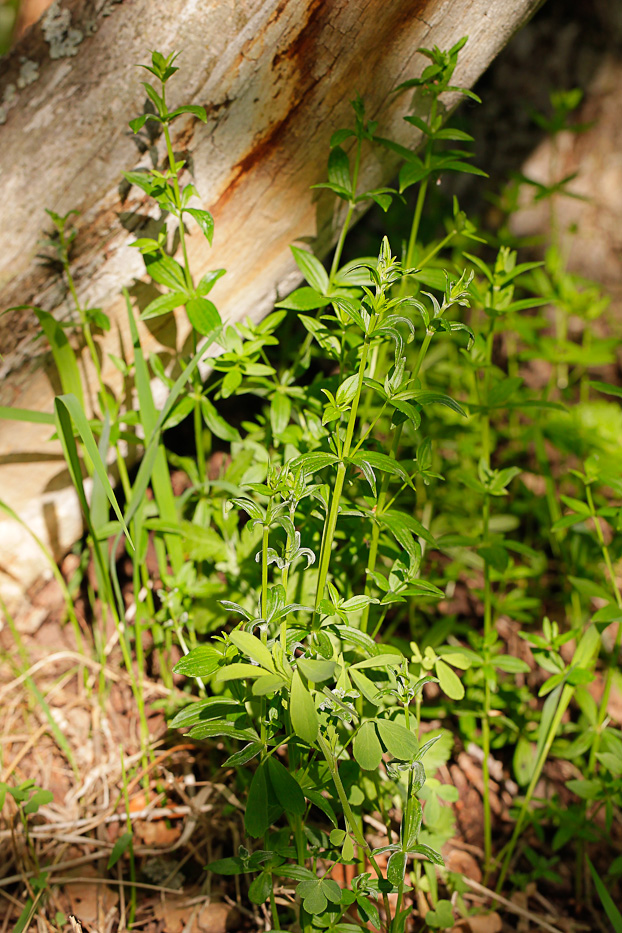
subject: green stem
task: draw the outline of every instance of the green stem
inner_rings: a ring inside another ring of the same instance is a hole
[[[491,696],[489,678],[485,670],[484,675],[484,708],[482,722],[482,745],[483,755],[482,768],[484,819],[484,884],[490,870],[492,850],[492,832],[489,782],[490,782],[489,762],[490,752],[490,718]],[[489,660],[489,642],[492,626],[492,598],[489,563],[485,560],[484,567],[484,655],[485,662]],[[487,495],[484,502],[484,516],[483,539],[487,542],[489,522],[489,499]]]
[[[187,285],[189,290],[193,290],[194,287],[189,262],[185,237],[185,232],[182,213],[182,204],[181,193],[177,171],[177,164],[175,160],[172,145],[169,128],[168,124],[164,123],[163,128],[169,163],[169,168],[173,175],[173,185],[175,196],[175,200],[179,213],[179,227],[180,241],[184,262],[184,269]],[[162,86],[162,101],[165,108],[165,85],[163,81]]]
[[[516,822],[513,833],[509,842],[496,887],[497,893],[502,890],[511,862],[514,851],[522,830],[525,818],[544,765],[548,757],[549,752],[564,714],[574,694],[574,686],[564,685],[556,711],[549,728],[546,739],[539,756]]]
[[[369,334],[373,332],[375,326],[376,314],[372,314],[368,330],[363,344],[359,366],[357,386],[350,413],[343,446],[341,450],[341,459],[338,466],[332,493],[328,516],[324,529],[320,551],[320,560],[315,603],[316,609],[323,597],[328,574],[331,554],[337,522],[339,507],[345,479],[346,469],[345,459],[349,456],[351,447],[369,351]]]
[[[356,191],[360,166],[362,141],[358,139],[352,183],[352,199],[349,203],[348,209],[336,248],[333,257],[329,278],[331,285],[338,270],[346,238],[355,207],[354,199],[356,196]]]
[[[492,629],[492,592],[489,563],[485,558],[484,563],[484,637],[483,648],[484,670],[484,706],[482,720],[482,750],[483,754],[482,767],[484,822],[484,884],[490,871],[492,852],[492,824],[490,798],[490,774],[489,765],[491,738],[490,733],[491,692],[490,681],[486,668],[490,659],[490,641]],[[486,352],[483,401],[487,404],[489,389],[489,378],[494,336],[495,316],[492,315],[486,340]],[[482,459],[487,469],[490,468],[491,447],[490,436],[490,419],[487,413],[482,418],[481,424],[482,442]],[[482,538],[484,543],[488,543],[490,512],[490,495],[484,493]],[[479,387],[476,382],[478,398],[481,402]]]
[[[408,786],[405,813],[403,818],[404,826],[410,826],[412,821],[412,812],[414,796],[413,789],[413,772],[411,768],[408,777]],[[405,878],[404,876],[399,884],[395,912],[395,917],[396,923],[400,913],[403,897]],[[405,706],[406,720],[408,724],[408,710]],[[403,838],[402,845],[406,847],[407,840]]]
[[[199,478],[201,485],[205,485],[206,475],[206,462],[204,445],[203,440],[203,428],[201,402],[200,397],[195,399],[194,404],[193,415],[195,442],[197,457],[197,466]]]
[[[123,748],[119,747],[120,754],[123,794],[126,813],[126,830],[130,835],[129,851],[130,863],[130,909],[127,924],[128,931],[132,928],[136,912],[137,903],[135,883],[136,879],[135,862],[133,844],[133,835],[127,779],[123,752]]]
[[[273,925],[274,930],[281,930],[277,906],[274,891],[273,885],[271,885],[270,892],[270,902]]]
[[[287,604],[287,591],[289,575],[289,565],[288,561],[293,545],[289,531],[286,538],[285,553],[285,564],[283,569],[281,582],[285,595],[285,601]],[[285,655],[287,648],[287,616],[282,621],[280,628],[281,647]],[[295,508],[290,505],[290,519],[293,526],[295,515]]]
[[[358,846],[364,850],[370,863],[375,871],[379,881],[383,881],[383,875],[373,855],[349,802],[339,774],[338,766],[327,741],[320,733],[318,739],[318,745],[328,765],[343,811],[345,819]],[[390,922],[391,914],[390,905],[387,894],[383,894],[383,899],[387,920],[387,927]]]
[[[370,575],[374,573],[376,566],[380,534],[380,526],[378,520],[385,508],[390,480],[390,473],[384,473],[375,510],[375,520],[373,526],[367,565],[367,575],[366,592],[368,596],[371,592]],[[412,377],[413,379],[417,378],[434,334],[430,332],[425,337],[420,347]],[[403,429],[403,423],[396,427],[389,456],[396,460]],[[365,607],[361,620],[360,627],[363,632],[367,632],[369,623],[370,611],[370,603]]]
[[[613,676],[617,666],[617,660],[622,642],[622,624],[619,624],[612,652],[608,664],[603,693],[598,711],[596,728],[588,763],[588,774],[593,774],[596,768],[597,756],[600,745],[603,727],[606,717],[613,681]],[[600,521],[595,508],[591,488],[586,486],[586,497],[593,519],[597,536],[618,607],[622,610],[622,597],[616,579],[609,549],[605,542]]]

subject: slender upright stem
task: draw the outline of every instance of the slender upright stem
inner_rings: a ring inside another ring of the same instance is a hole
[[[193,289],[193,282],[189,263],[185,238],[185,231],[183,222],[181,193],[177,171],[177,164],[175,160],[168,124],[164,123],[163,128],[170,170],[172,173],[173,187],[175,195],[175,202],[179,212],[179,227],[180,241],[184,262],[184,271],[187,285],[189,290]],[[162,86],[162,100],[165,107],[165,85],[163,81]]]
[[[367,566],[367,575],[366,592],[371,593],[371,574],[375,571],[380,537],[380,526],[378,519],[382,514],[385,508],[390,480],[390,473],[384,473],[375,510],[375,520],[373,524]],[[417,378],[431,342],[433,334],[427,333],[420,347],[412,378]],[[403,429],[403,423],[396,427],[389,456],[396,460]],[[369,624],[370,610],[370,603],[364,609],[360,625],[361,630],[366,632]]]
[[[484,708],[482,720],[482,749],[483,753],[482,768],[484,820],[484,878],[486,879],[490,869],[492,850],[492,828],[491,821],[489,756],[490,758],[490,717],[491,695],[488,673],[484,671]],[[485,560],[484,567],[484,653],[485,662],[489,657],[489,641],[492,625],[492,598],[489,563]],[[483,540],[487,541],[489,524],[489,496],[485,497],[484,507]]]
[[[331,285],[338,270],[346,238],[355,207],[354,199],[356,196],[357,185],[360,166],[362,141],[358,138],[352,182],[352,199],[350,200],[348,209],[336,248],[334,253],[329,277]]]
[[[515,848],[523,828],[525,818],[544,765],[548,757],[549,752],[564,714],[574,694],[574,686],[564,685],[556,711],[549,728],[548,733],[537,762],[510,839],[497,883],[496,889],[499,893],[503,887]]]
[[[407,797],[403,822],[406,827],[410,826],[412,821],[412,811],[414,804],[413,782],[414,776],[412,769],[408,773],[408,780]],[[398,887],[398,892],[395,910],[395,917],[398,918],[400,913],[404,890],[405,879],[403,877]],[[405,707],[406,721],[408,725],[408,709]],[[402,837],[402,845],[406,847],[407,840]]]
[[[328,517],[324,527],[320,553],[320,561],[315,603],[316,609],[323,597],[327,578],[332,548],[337,522],[339,507],[345,479],[346,469],[345,459],[349,456],[355,427],[369,351],[369,336],[366,335],[362,348],[359,366],[357,387],[351,408],[344,441],[334,483]],[[376,315],[373,313],[367,333],[372,333],[375,326]]]
[[[590,753],[588,764],[588,774],[593,774],[596,768],[597,756],[599,750],[603,728],[606,717],[613,681],[613,676],[617,666],[617,660],[622,642],[622,624],[618,624],[617,632],[607,669],[602,697],[598,710],[595,734]],[[590,486],[586,486],[586,497],[592,516],[598,540],[618,607],[622,610],[622,595],[618,586],[608,546],[605,541],[600,520],[596,511]]]
[[[343,811],[346,822],[358,846],[363,849],[379,880],[383,880],[382,872],[374,856],[351,807],[344,787],[340,777],[337,763],[327,741],[320,733],[318,737],[318,744],[331,773]],[[384,905],[387,918],[387,927],[390,922],[391,914],[390,905],[387,894],[383,894]]]

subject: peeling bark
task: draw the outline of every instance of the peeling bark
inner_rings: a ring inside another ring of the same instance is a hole
[[[171,104],[194,103],[206,107],[209,123],[175,123],[174,147],[188,156],[204,206],[214,214],[216,234],[212,251],[200,235],[189,238],[190,261],[197,274],[222,266],[229,270],[214,290],[213,297],[225,319],[260,318],[299,279],[287,245],[300,237],[310,237],[321,256],[333,242],[332,199],[310,197],[309,187],[324,177],[330,134],[351,121],[349,101],[357,91],[365,98],[369,117],[380,119],[380,132],[408,144],[411,130],[402,120],[405,102],[390,93],[397,83],[419,73],[424,60],[415,51],[420,45],[448,47],[466,33],[470,36],[456,75],[456,82],[470,87],[518,27],[534,12],[541,0],[360,0],[124,0],[55,0],[56,35],[47,13],[0,66],[0,193],[3,217],[0,233],[1,307],[33,301],[62,318],[71,312],[60,282],[37,260],[38,244],[46,226],[43,208],[80,211],[73,267],[81,299],[102,307],[115,321],[111,333],[100,340],[105,380],[116,389],[120,377],[105,355],[130,345],[119,291],[128,285],[140,304],[147,300],[141,257],[128,244],[158,224],[158,214],[136,189],[120,185],[121,172],[164,158],[159,142],[141,151],[126,124],[146,103],[134,63],[146,60],[148,49],[182,49],[181,70],[171,84]],[[49,427],[0,422],[0,494],[59,555],[81,534],[81,517],[56,447],[48,441]],[[51,411],[56,381],[32,314],[21,311],[0,318],[2,356],[0,403]],[[27,533],[10,521],[0,522],[0,565],[7,579],[3,591],[10,602],[44,570],[44,563]],[[181,317],[176,328],[158,318],[143,332],[147,349],[165,354],[186,335]],[[390,180],[396,165],[387,152],[364,159],[361,183],[374,188]]]

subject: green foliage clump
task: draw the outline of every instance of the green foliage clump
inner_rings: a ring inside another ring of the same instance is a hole
[[[135,358],[112,361],[134,385],[139,408],[125,412],[99,377],[98,418],[87,420],[79,369],[63,327],[36,308],[64,383],[54,422],[85,511],[100,598],[116,625],[148,742],[141,682],[144,632],[149,628],[166,682],[173,639],[184,653],[174,670],[195,682],[199,697],[173,714],[170,727],[221,749],[244,809],[245,844],[209,864],[211,873],[249,876],[248,899],[255,905],[269,904],[274,930],[284,923],[309,931],[404,930],[414,887],[427,891],[434,906],[424,919],[431,929],[447,929],[466,908],[461,882],[445,872],[441,849],[454,834],[455,788],[440,779],[457,737],[482,748],[484,873],[497,872],[498,888],[557,874],[520,840],[544,815],[530,806],[549,755],[576,762],[580,777],[570,781],[578,863],[585,861],[589,820],[602,810],[609,829],[622,806],[622,736],[606,719],[622,632],[620,625],[605,659],[603,696],[598,704],[588,690],[604,648],[603,631],[622,618],[622,600],[614,569],[621,552],[616,422],[620,408],[592,393],[622,396],[619,387],[590,379],[591,369],[611,360],[612,345],[590,329],[608,304],[597,289],[566,271],[559,229],[544,261],[521,260],[505,229],[487,234],[453,201],[434,240],[422,241],[422,221],[432,186],[447,173],[485,174],[470,162],[468,133],[445,124],[446,93],[475,94],[451,84],[463,39],[448,51],[421,50],[430,62],[421,75],[396,90],[414,92],[406,119],[414,131],[413,150],[378,135],[360,97],[353,101],[353,125],[332,134],[324,191],[336,197],[340,233],[328,268],[308,249],[291,247],[304,282],[261,322],[224,326],[209,294],[225,270],[194,277],[186,246],[187,235],[213,236],[213,218],[205,209],[191,206],[197,193],[172,149],[169,124],[184,113],[205,121],[202,107],[167,108],[166,85],[176,72],[175,57],[153,53],[145,89],[153,108],[130,123],[135,134],[154,121],[166,144],[167,166],[124,176],[157,202],[166,218],[157,237],[134,242],[159,293],[139,314],[143,321],[183,307],[192,328],[192,355],[177,358],[178,378],[142,350],[135,310],[125,294]],[[342,262],[354,209],[370,202],[386,213],[412,187],[417,192],[403,251],[383,237],[376,254]],[[521,789],[511,837],[497,852],[489,787],[491,756],[502,757]],[[53,242],[77,307],[78,324],[98,367],[93,333],[110,325],[100,310],[81,307],[71,278],[69,217],[51,216],[57,232]],[[361,160],[377,145],[403,158],[398,187],[359,191]],[[129,620],[106,538],[125,534],[132,562],[137,614]],[[191,421],[197,456],[176,455],[166,449],[164,432],[187,419]],[[546,128],[555,137],[579,101],[559,94]],[[545,616],[543,576],[555,563],[558,621]],[[525,369],[533,359],[547,361],[551,378],[543,389],[528,387]],[[108,480],[106,462],[116,457],[126,503],[122,509]],[[516,621],[525,652],[508,653],[502,621]],[[154,540],[161,582],[155,591],[145,569],[149,540]],[[141,468],[131,480],[120,443],[142,448]],[[564,817],[550,805],[555,851],[568,842]],[[231,452],[215,479],[206,468],[215,445]],[[357,866],[346,890],[331,876],[336,865]],[[174,496],[169,467],[185,471],[188,488]],[[554,206],[570,180],[536,192]],[[583,346],[568,338],[568,320],[584,321]],[[554,472],[547,452],[552,446],[573,469]],[[151,394],[154,379],[164,385],[168,399],[159,411]],[[451,608],[459,591],[471,600],[471,616]],[[213,371],[204,384],[198,370],[209,349]],[[457,897],[439,900],[437,871]],[[369,816],[387,835],[380,846],[369,831]],[[240,400],[237,419],[226,419],[224,402]],[[94,479],[90,501],[85,492],[83,468]],[[535,495],[526,475],[537,475],[543,495]]]

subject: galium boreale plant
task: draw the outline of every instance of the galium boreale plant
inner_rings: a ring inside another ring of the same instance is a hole
[[[329,579],[346,476],[356,470],[374,492],[377,473],[387,469],[409,484],[412,479],[396,461],[367,447],[369,431],[356,418],[370,352],[376,340],[393,340],[380,326],[390,318],[398,300],[386,296],[402,272],[385,239],[377,261],[366,265],[375,288],[364,287],[362,297],[334,300],[351,319],[353,373],[342,379],[335,392],[326,392],[323,423],[333,427],[328,439],[332,449],[305,453],[269,473],[264,484],[249,484],[256,497],[231,500],[262,531],[257,560],[261,567],[261,585],[253,611],[224,600],[226,611],[242,616],[242,623],[228,635],[218,636],[207,650],[195,649],[181,665],[228,687],[230,699],[217,694],[179,713],[171,725],[191,725],[190,735],[196,738],[220,736],[246,741],[246,747],[229,758],[228,765],[241,765],[259,759],[248,789],[245,816],[246,834],[261,841],[260,855],[244,850],[238,856],[217,861],[209,868],[225,873],[259,872],[248,894],[258,904],[270,899],[274,927],[280,924],[274,892],[275,879],[288,878],[297,881],[297,908],[302,928],[336,928],[347,909],[355,905],[361,922],[401,931],[409,911],[403,908],[407,862],[413,852],[440,864],[441,855],[419,841],[422,808],[416,797],[425,780],[424,758],[428,745],[419,746],[408,704],[422,687],[409,671],[408,659],[393,650],[387,654],[355,623],[372,598],[362,593],[343,599],[336,584]],[[382,766],[385,779],[402,788],[404,802],[400,840],[374,850],[368,842],[347,788],[357,770],[374,780]],[[289,569],[301,560],[309,567],[316,559],[295,527],[301,503],[309,502],[325,510],[314,606],[287,602]],[[363,868],[348,891],[342,891],[327,871],[320,876],[309,866],[353,861],[357,857]],[[316,474],[331,467],[334,473],[327,496],[308,486]],[[317,808],[334,827],[329,834],[314,825],[310,809]],[[283,814],[288,831],[271,829]],[[394,917],[388,900],[390,892],[398,896]],[[386,879],[377,859],[388,855]],[[393,764],[382,765],[384,753],[392,755]],[[405,524],[402,536],[413,534]]]
[[[216,861],[210,869],[227,874],[258,873],[248,892],[255,903],[270,901],[274,927],[280,924],[274,890],[275,878],[297,880],[297,910],[302,928],[338,928],[345,910],[355,905],[361,922],[402,931],[408,911],[403,907],[408,859],[413,853],[441,865],[439,853],[419,840],[423,810],[417,796],[425,781],[425,756],[439,737],[419,746],[417,716],[409,710],[430,677],[411,671],[411,660],[394,647],[384,651],[366,631],[367,608],[381,601],[367,592],[345,596],[340,592],[339,556],[347,554],[338,525],[352,519],[383,528],[383,546],[398,559],[388,577],[376,577],[384,608],[413,594],[438,597],[442,592],[420,577],[421,540],[435,541],[420,520],[386,502],[388,484],[379,485],[378,473],[395,481],[399,491],[414,490],[414,478],[433,475],[427,444],[421,443],[421,462],[406,469],[395,456],[378,451],[377,425],[410,423],[418,430],[427,407],[440,403],[462,416],[462,408],[447,394],[424,392],[418,377],[421,363],[436,331],[468,331],[454,313],[468,303],[469,276],[445,277],[442,301],[428,293],[423,301],[399,285],[415,269],[403,269],[384,239],[377,261],[362,260],[341,271],[339,261],[346,233],[341,234],[329,276],[313,255],[294,248],[294,258],[310,283],[279,304],[300,312],[322,307],[319,320],[303,314],[303,325],[334,362],[336,373],[311,403],[320,416],[308,450],[282,462],[263,482],[246,484],[252,495],[231,500],[261,532],[258,560],[262,580],[252,608],[223,601],[224,608],[244,620],[232,632],[192,651],[177,670],[212,679],[217,692],[177,715],[171,725],[190,728],[191,737],[246,741],[246,747],[230,756],[226,764],[240,766],[259,759],[248,788],[245,815],[246,834],[261,841],[259,850]],[[372,850],[350,789],[360,772],[363,786],[393,782],[403,802],[400,840],[393,843],[389,825],[387,845]],[[357,200],[356,181],[365,125],[362,107],[356,102],[355,169],[351,175],[348,157],[339,144],[352,134],[338,133],[333,137],[328,182],[348,204],[343,227],[346,232]],[[314,598],[310,605],[289,601],[290,569],[301,560],[315,577]],[[328,873],[319,876],[309,865],[356,861],[361,869],[349,891],[341,891]],[[435,656],[432,664],[450,693],[458,694],[449,664],[469,665],[455,649],[445,659]],[[408,344],[416,340],[418,318],[426,328],[412,369],[407,368]],[[313,824],[314,807],[335,826],[329,836]],[[305,407],[294,400],[291,416],[306,421]],[[395,913],[389,908],[388,893],[398,895]],[[386,878],[377,858],[388,855]],[[287,824],[279,831],[272,828],[281,816]],[[381,488],[385,498],[381,515],[377,503]],[[296,525],[312,533],[306,541]],[[314,522],[304,517],[310,504]],[[335,181],[338,163],[343,184]],[[394,761],[382,764],[385,753]]]

